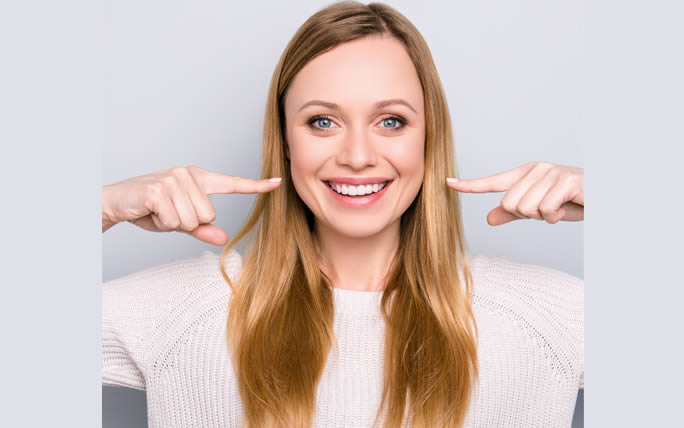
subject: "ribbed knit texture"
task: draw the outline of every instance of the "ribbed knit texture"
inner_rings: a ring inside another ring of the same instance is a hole
[[[149,427],[154,428],[239,427],[243,414],[238,388],[226,342],[226,327],[230,289],[220,274],[220,255],[205,250],[201,256],[162,264],[103,284],[103,321],[102,332],[103,384],[146,390]],[[578,388],[583,386],[583,353],[584,281],[566,273],[545,267],[512,262],[502,257],[476,256],[470,260],[474,282],[473,308],[479,331],[478,346],[480,373],[466,421],[465,427],[570,427]],[[341,354],[331,351],[318,387],[314,427],[370,427],[379,407],[382,389],[384,324],[379,305],[382,292],[361,292],[334,288],[335,330]],[[237,279],[242,267],[241,255],[232,249],[226,257],[226,272],[232,281]]]

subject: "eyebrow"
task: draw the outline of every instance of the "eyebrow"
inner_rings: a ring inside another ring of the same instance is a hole
[[[416,110],[406,101],[402,99],[396,98],[398,99],[390,99],[377,102],[374,107],[378,109],[386,107],[390,105],[398,104],[403,105],[407,107],[417,114]],[[309,106],[314,105],[318,105],[323,106],[332,110],[341,110],[337,104],[320,100],[311,100],[302,105],[298,111],[298,112]]]

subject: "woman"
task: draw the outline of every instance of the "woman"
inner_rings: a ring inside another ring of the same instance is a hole
[[[271,81],[265,119],[262,177],[276,177],[276,181],[232,177],[195,167],[175,168],[127,180],[103,188],[103,231],[124,220],[151,231],[182,231],[214,245],[226,245],[227,235],[211,223],[215,217],[208,193],[258,193],[256,204],[243,229],[229,242],[221,257],[207,251],[199,258],[172,262],[108,282],[103,289],[103,383],[147,390],[149,426],[343,427],[394,426],[435,427],[478,426],[569,426],[583,373],[583,281],[559,271],[466,254],[457,191],[506,191],[501,206],[489,212],[489,224],[501,224],[522,217],[552,222],[583,219],[583,170],[536,162],[485,179],[451,183],[445,180],[455,176],[452,140],[447,103],[427,45],[413,25],[399,13],[383,4],[337,3],[318,12],[302,25],[282,54]],[[231,248],[256,227],[244,257]]]

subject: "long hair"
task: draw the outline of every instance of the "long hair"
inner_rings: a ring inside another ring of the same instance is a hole
[[[385,321],[385,355],[383,393],[374,426],[384,419],[384,427],[398,427],[408,423],[415,427],[457,427],[463,425],[477,376],[477,328],[472,311],[472,277],[467,261],[458,193],[447,188],[444,177],[456,176],[450,118],[444,92],[428,46],[417,29],[402,14],[382,3],[341,2],[329,6],[312,15],[298,30],[285,49],[272,76],[265,113],[261,178],[280,176],[283,181],[277,190],[257,195],[254,206],[244,225],[223,251],[220,268],[232,291],[228,320],[228,339],[243,405],[245,428],[265,427],[310,428],[315,410],[316,388],[335,338],[333,326],[334,300],[329,278],[322,272],[313,238],[313,214],[299,197],[291,179],[289,162],[285,153],[285,120],[283,98],[294,77],[308,62],[340,44],[371,35],[394,37],[403,43],[417,71],[424,94],[426,132],[424,181],[415,199],[401,216],[399,248],[392,258],[380,307]],[[256,227],[244,256],[241,274],[234,285],[225,273],[224,260],[230,249]]]

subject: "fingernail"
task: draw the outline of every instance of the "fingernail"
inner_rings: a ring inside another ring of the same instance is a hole
[[[269,179],[270,182],[280,182],[282,178],[280,177],[277,177]]]
[[[459,181],[457,178],[447,178],[447,182],[451,183],[455,183]]]

